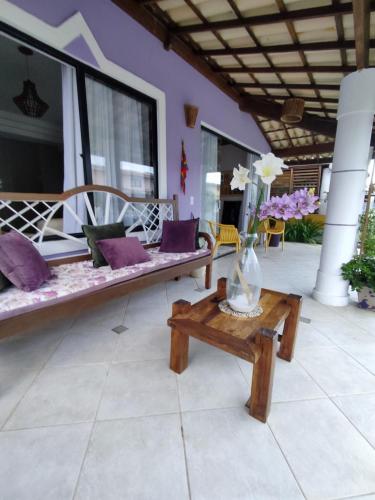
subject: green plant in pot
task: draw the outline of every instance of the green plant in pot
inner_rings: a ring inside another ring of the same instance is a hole
[[[321,226],[317,223],[313,221],[306,219],[298,220],[294,219],[286,224],[285,234],[285,238],[287,241],[304,243],[313,244],[321,243],[322,239],[323,230]]]
[[[371,209],[368,213],[366,218],[366,214],[363,214],[360,219],[360,231],[361,249],[361,253],[366,255],[370,255],[375,256],[375,209]]]
[[[358,307],[375,311],[375,256],[367,255],[357,255],[348,262],[342,265],[341,269],[343,278],[349,282],[353,290],[357,291],[359,300]]]

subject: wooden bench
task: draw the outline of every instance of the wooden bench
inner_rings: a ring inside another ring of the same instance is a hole
[[[56,266],[91,259],[85,238],[65,232],[54,223],[54,217],[64,211],[78,227],[85,223],[90,223],[94,225],[124,221],[130,212],[132,223],[126,228],[126,236],[138,236],[146,248],[157,247],[160,243],[163,220],[178,220],[178,212],[177,195],[170,199],[153,199],[131,198],[118,190],[107,186],[90,185],[80,187],[58,194],[0,193],[0,231],[14,229],[32,241],[42,254],[48,252],[48,243],[70,242],[76,250],[81,247],[82,252],[78,255],[67,255],[57,258],[47,256],[49,266]],[[212,254],[212,239],[205,233],[198,233],[206,241],[210,254],[202,255],[187,262],[176,263],[172,266],[147,273],[124,282],[115,283],[98,290],[89,291],[83,295],[71,298],[67,297],[63,301],[51,304],[45,302],[41,308],[12,316],[0,321],[0,339],[20,333],[25,333],[52,320],[74,315],[83,310],[96,307],[109,300],[140,290],[157,283],[177,278],[205,266],[205,286],[208,290],[211,286]],[[103,196],[104,212],[98,217],[98,208],[95,204],[95,196]],[[117,213],[115,220],[110,218],[115,206]]]

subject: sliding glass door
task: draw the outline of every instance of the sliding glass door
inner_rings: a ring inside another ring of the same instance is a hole
[[[254,162],[259,159],[259,155],[248,150],[232,141],[209,130],[202,128],[201,137],[202,174],[201,211],[201,226],[203,231],[209,231],[208,220],[216,223],[233,224],[241,231],[246,231],[249,219],[255,206],[261,182],[255,172]],[[230,183],[232,177],[233,169],[240,164],[250,170],[250,182],[246,187],[245,191],[231,190]]]
[[[201,221],[201,230],[209,233],[208,221],[219,222],[220,198],[220,194],[221,174],[218,170],[218,137],[205,130],[202,130],[201,146],[202,164],[202,191],[201,198],[202,202]]]

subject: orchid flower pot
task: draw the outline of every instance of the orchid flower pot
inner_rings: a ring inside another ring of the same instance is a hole
[[[281,239],[281,234],[273,234],[270,239],[269,247],[278,247],[280,243]]]
[[[249,313],[256,307],[259,301],[262,287],[262,272],[256,255],[254,251],[254,245],[258,237],[257,234],[247,234],[244,239],[244,244],[241,250],[236,256],[232,270],[227,281],[227,299],[230,307],[235,311],[243,313]]]
[[[358,292],[358,307],[363,309],[367,309],[375,312],[375,291],[368,287],[363,287]]]

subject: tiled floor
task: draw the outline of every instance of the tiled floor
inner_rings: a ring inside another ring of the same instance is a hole
[[[203,284],[192,278],[165,283],[106,305],[99,310],[72,318],[29,336],[13,338],[0,342],[0,500],[96,499],[215,500],[328,499],[351,498],[366,500],[375,499],[375,314],[349,307],[335,309],[320,305],[310,297],[319,258],[319,247],[287,244],[285,252],[271,247],[267,256],[258,250],[266,287],[303,294],[303,315],[311,323],[301,322],[295,358],[291,364],[277,359],[271,414],[267,425],[250,418],[243,406],[248,396],[252,365],[193,340],[190,349],[190,366],[179,377],[168,369],[169,333],[166,323],[173,301],[181,297],[195,302],[206,294],[199,289]],[[234,257],[229,255],[215,261],[215,278],[226,274]],[[111,328],[123,323],[129,329],[118,336]]]

